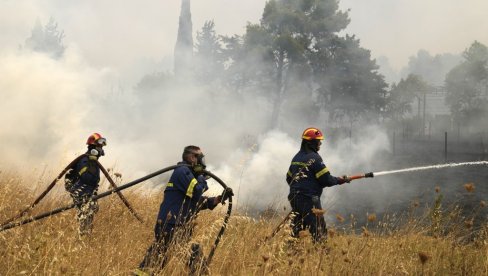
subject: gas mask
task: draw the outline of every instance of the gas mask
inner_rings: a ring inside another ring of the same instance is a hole
[[[313,140],[307,141],[307,144],[309,148],[315,152],[318,152],[320,148],[321,142],[320,140],[315,139]]]
[[[192,167],[194,172],[197,174],[201,174],[206,168],[205,157],[203,153],[196,155],[197,159],[197,163]]]
[[[94,141],[94,143],[89,145],[89,154],[94,156],[99,157],[104,156],[104,152],[103,147],[107,145],[107,142],[105,138],[99,138],[98,140]]]
[[[89,154],[95,156],[99,157],[104,156],[104,151],[102,147],[97,147],[90,149]]]

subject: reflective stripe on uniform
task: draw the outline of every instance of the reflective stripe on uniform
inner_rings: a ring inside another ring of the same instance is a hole
[[[190,183],[188,188],[186,194],[188,197],[192,197],[193,196],[193,192],[195,185],[199,182],[194,178],[193,178]]]
[[[167,185],[167,187],[174,187],[174,184],[171,182],[170,181]]]
[[[83,167],[79,172],[79,174],[80,176],[87,171],[88,167]]]
[[[291,177],[292,175],[291,171],[289,171],[288,170],[287,175]]]
[[[308,166],[308,164],[303,162],[292,162],[291,165],[296,165],[306,167],[304,166]]]
[[[330,171],[328,169],[327,167],[324,167],[321,171],[317,172],[315,176],[316,176],[317,179],[320,178],[320,177]]]
[[[92,160],[98,160],[97,156],[93,155],[89,155],[89,159]]]

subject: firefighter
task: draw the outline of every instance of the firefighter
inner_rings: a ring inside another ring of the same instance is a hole
[[[290,188],[288,199],[291,205],[294,216],[292,220],[292,236],[297,238],[300,231],[308,229],[313,238],[314,242],[326,241],[327,233],[326,225],[322,210],[320,198],[324,188],[342,184],[350,181],[347,176],[341,177],[332,176],[318,153],[324,137],[322,133],[319,129],[311,127],[304,130],[300,150],[293,158],[286,176],[286,180]]]
[[[194,220],[197,214],[200,210],[207,209],[213,210],[218,204],[226,201],[233,193],[229,187],[222,195],[215,197],[207,197],[202,195],[208,188],[206,180],[206,176],[203,172],[206,166],[205,163],[204,155],[199,147],[191,145],[184,148],[180,165],[189,165],[177,167],[172,174],[164,192],[164,198],[161,204],[154,230],[155,234],[155,240],[148,249],[143,260],[134,272],[135,275],[148,275],[146,271],[157,274],[166,264],[168,260],[167,252],[171,245],[184,243],[190,240],[194,224]],[[199,269],[205,269],[205,261],[199,244],[191,244],[191,255],[188,264],[192,273],[194,273]]]
[[[68,173],[65,178],[65,188],[70,194],[77,210],[77,219],[79,223],[79,231],[80,237],[91,233],[93,226],[93,219],[98,210],[98,203],[91,198],[97,194],[100,178],[100,169],[96,161],[105,154],[103,148],[107,144],[106,139],[98,133],[94,133],[89,136],[86,143],[88,148],[86,153]]]

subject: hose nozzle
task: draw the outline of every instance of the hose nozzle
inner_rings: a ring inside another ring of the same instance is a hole
[[[373,178],[374,176],[373,172],[368,172],[370,173],[365,173],[364,177],[367,178]]]

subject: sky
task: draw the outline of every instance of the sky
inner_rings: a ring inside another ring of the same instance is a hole
[[[386,56],[394,68],[399,69],[408,63],[408,58],[416,54],[419,49],[425,49],[433,55],[447,53],[459,54],[467,48],[470,44],[476,40],[488,46],[488,1],[482,0],[468,0],[464,1],[450,0],[358,0],[341,0],[342,9],[351,9],[350,14],[351,22],[348,28],[348,32],[357,35],[361,40],[362,46],[372,51],[373,57]]]

